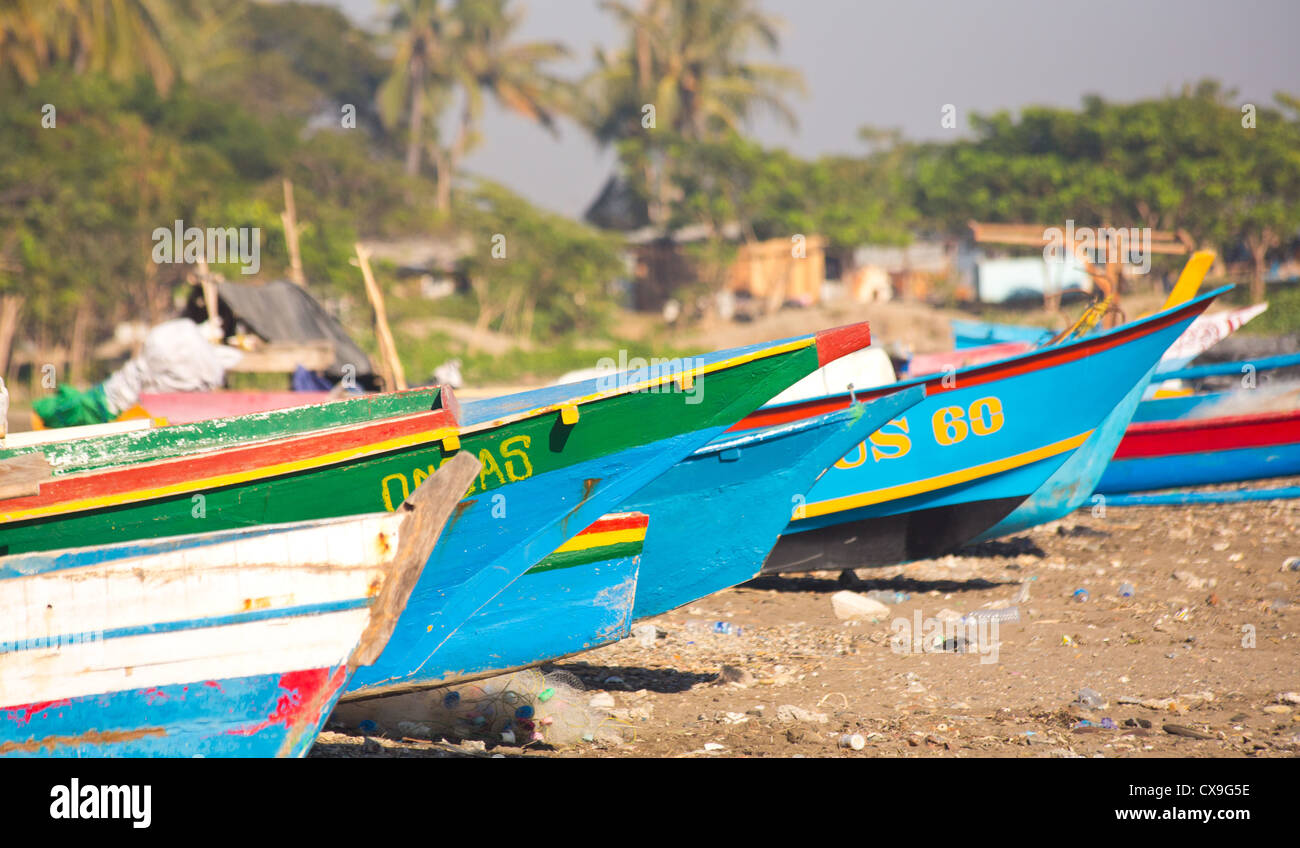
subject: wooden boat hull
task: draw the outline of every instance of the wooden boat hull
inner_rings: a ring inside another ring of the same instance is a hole
[[[308,750],[356,666],[371,662],[384,646],[439,533],[479,464],[463,456],[424,486],[400,512],[0,558],[0,756],[301,756]]]
[[[1244,415],[1184,420],[1139,422],[1130,426],[1099,482],[1096,490],[1103,495],[1128,492],[1242,481],[1300,474],[1300,409]]]
[[[475,580],[494,579],[502,592],[533,566],[605,514],[616,510],[645,512],[628,502],[633,495],[684,457],[708,443],[769,398],[827,362],[870,343],[865,327],[857,325],[817,335],[699,357],[695,386],[708,385],[699,404],[683,403],[683,393],[634,390],[617,396],[627,402],[618,415],[582,428],[589,414],[569,428],[554,413],[536,418],[533,430],[503,432],[497,421],[526,408],[553,409],[559,399],[588,395],[617,377],[551,387],[506,398],[468,403],[461,410],[463,450],[477,454],[484,464],[477,487],[472,487],[428,567],[456,582],[476,563],[492,560],[495,568],[475,573]],[[464,666],[451,666],[440,658],[444,646],[477,610],[453,608],[453,614],[430,612],[429,606],[445,602],[418,587],[384,655],[371,667],[357,672],[345,697],[370,697],[438,685],[464,673]],[[621,440],[623,449],[597,460],[548,469],[547,451],[580,445],[593,451],[592,439]],[[466,599],[488,593],[484,588],[460,593]],[[628,447],[636,438],[648,441]]]
[[[649,517],[642,513],[607,514],[530,569],[481,608],[441,645],[436,654],[439,675],[448,684],[537,664],[587,650],[625,638],[629,634],[643,546]]]
[[[1088,438],[1047,481],[994,526],[974,538],[976,542],[994,539],[1062,518],[1087,503],[1094,495],[1095,490],[1144,395],[1155,372],[1153,368],[1138,382]]]
[[[1220,292],[1212,293],[1176,308],[1098,335],[947,375],[902,382],[925,385],[929,396],[896,422],[892,422],[836,464],[809,492],[807,517],[789,524],[764,568],[768,572],[858,567],[891,563],[937,555],[969,541],[1007,519],[1107,423],[1108,418],[1150,370],[1165,349]],[[759,424],[846,402],[841,395],[807,403],[765,408],[741,425]]]
[[[911,387],[839,411],[780,426],[729,436],[702,448],[624,503],[651,516],[651,529],[646,541],[636,593],[635,619],[652,617],[757,576],[780,532],[803,503],[807,493],[839,456],[924,398],[923,387]]]

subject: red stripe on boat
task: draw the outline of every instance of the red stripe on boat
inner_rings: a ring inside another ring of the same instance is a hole
[[[815,335],[819,366],[823,366],[848,354],[869,346],[871,337],[868,321],[819,331]]]
[[[579,535],[630,529],[645,529],[648,525],[648,515],[641,513],[630,513],[611,517],[604,517],[598,520],[584,530]]]
[[[1300,410],[1189,420],[1142,422],[1130,425],[1115,454],[1114,459],[1146,458],[1245,448],[1276,446],[1300,442]]]
[[[234,473],[245,472],[277,464],[302,460],[342,450],[358,448],[392,439],[455,426],[455,418],[443,409],[351,427],[317,431],[308,435],[282,438],[247,446],[218,449],[186,457],[77,473],[42,483],[38,495],[4,502],[4,511],[17,511],[74,500],[115,495]]]
[[[1014,360],[1005,360],[978,367],[960,374],[952,386],[945,386],[943,382],[947,374],[924,380],[927,396],[992,382],[1065,364],[1121,345],[1132,339],[1149,335],[1193,315],[1198,315],[1208,307],[1212,299],[1187,305],[1161,318],[1142,324],[1126,326],[1108,335],[1088,339],[1081,343],[1065,347],[1050,347]],[[729,433],[769,427],[806,419],[845,408],[849,405],[850,397],[847,393],[771,408],[761,408],[730,428]],[[859,402],[895,393],[901,386],[922,384],[908,380],[856,392]]]

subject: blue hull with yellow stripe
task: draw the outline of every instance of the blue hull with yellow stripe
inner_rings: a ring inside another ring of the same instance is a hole
[[[600,518],[614,511],[646,513],[657,527],[658,516],[639,507],[636,493],[774,395],[825,363],[867,345],[870,336],[864,323],[790,339],[711,353],[657,369],[649,365],[627,372],[466,404],[459,410],[460,438],[470,451],[478,445],[484,471],[448,525],[425,570],[439,579],[416,588],[382,656],[370,667],[357,670],[343,699],[397,694],[560,656],[617,636],[618,600],[579,627],[558,627],[546,603],[591,602],[605,592],[621,593],[629,581],[624,569],[569,569],[566,575],[523,576]],[[622,432],[598,431],[611,438],[634,442],[642,432],[660,434],[589,460],[548,468],[542,463],[571,451],[600,423],[600,404],[618,397],[638,399],[633,414],[618,419]],[[528,441],[505,436],[502,423],[526,416],[547,424]],[[511,442],[527,455],[505,462],[505,448]],[[484,605],[483,599],[502,595],[501,606]],[[565,596],[565,581],[572,581],[573,592]]]
[[[618,513],[604,516],[533,567],[483,607],[441,646],[434,658],[445,683],[454,683],[546,662],[625,638],[629,633],[643,545],[647,531],[648,517],[642,513]]]
[[[1065,514],[1088,498],[1141,396],[1139,390],[1164,351],[1223,289],[1108,332],[999,361],[894,385],[925,385],[928,398],[838,461],[809,493],[807,517],[790,522],[764,568],[770,572],[839,569],[904,562],[942,554],[998,528],[998,534]],[[764,426],[848,402],[847,394],[764,408],[741,424],[746,427]]]

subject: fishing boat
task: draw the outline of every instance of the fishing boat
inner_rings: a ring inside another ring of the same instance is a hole
[[[1148,375],[1164,351],[1223,289],[1111,330],[948,374],[905,380],[898,386],[925,385],[927,398],[841,459],[810,491],[804,516],[790,522],[763,568],[767,572],[845,569],[902,562],[944,553],[979,536],[1010,516],[1106,424],[1108,418]],[[737,425],[740,430],[769,426],[847,404],[854,395],[845,393],[764,408]],[[855,396],[878,396],[879,388]]]
[[[886,422],[923,398],[924,389],[916,387],[803,421],[748,434],[722,437],[693,452],[621,504],[634,512],[606,515],[532,568],[468,620],[439,650],[434,658],[441,681],[452,683],[552,660],[626,637],[633,619],[651,617],[755,577],[777,537],[806,492],[831,463]]]
[[[185,425],[171,438],[165,428],[26,449],[43,451],[55,473],[37,495],[0,501],[0,551],[42,550],[74,537],[84,544],[258,524],[354,515],[393,507],[458,450],[477,456],[483,467],[428,565],[441,582],[417,587],[383,658],[354,676],[352,690],[371,696],[436,683],[434,654],[481,605],[480,598],[491,597],[640,488],[783,389],[819,367],[870,342],[868,326],[859,324],[770,343],[656,364],[602,378],[457,406],[451,391],[438,392],[439,409],[286,435],[296,421],[317,421],[350,404],[378,401],[361,399]],[[249,433],[276,429],[276,437],[246,444]]]
[[[441,683],[450,684],[547,662],[619,640],[629,636],[649,516],[638,511],[606,514],[535,564],[520,577],[486,603],[446,640],[432,657]]]
[[[1257,373],[1300,365],[1300,354],[1288,354],[1264,359],[1199,366],[1176,372],[1177,378],[1187,380],[1230,375],[1241,377],[1246,386],[1232,391],[1179,395],[1146,400],[1140,405],[1133,423],[1129,425],[1096,489],[1102,495],[1272,478],[1300,474],[1300,385],[1293,383],[1256,384]]]
[[[770,343],[760,344],[644,367],[579,382],[462,404],[460,415],[463,449],[477,454],[485,466],[466,503],[479,508],[462,510],[434,555],[431,567],[452,571],[491,557],[503,565],[487,573],[502,591],[571,538],[609,512],[642,510],[627,502],[638,491],[798,379],[870,342],[869,328],[863,323]],[[439,683],[469,667],[442,662],[444,646],[471,615],[426,616],[418,592],[381,661],[357,674],[345,698],[394,694]],[[606,449],[612,440],[626,445],[621,451],[592,460],[583,456]],[[402,479],[380,478],[381,485],[401,489]]]
[[[462,453],[424,482],[396,512],[0,557],[0,755],[13,757],[222,756],[302,756],[308,751],[355,668],[373,662],[383,648],[448,518],[480,468],[477,460]]]

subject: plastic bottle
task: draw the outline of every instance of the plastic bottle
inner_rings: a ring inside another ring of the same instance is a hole
[[[725,621],[710,621],[694,619],[687,622],[686,628],[689,632],[698,634],[711,633],[725,635],[738,636],[743,632],[741,627]]]
[[[888,605],[896,605],[910,600],[910,594],[905,592],[893,590],[874,590],[864,594],[872,599]]]
[[[973,611],[962,618],[963,622],[995,621],[1000,622],[1016,622],[1020,620],[1020,611],[1018,607],[1008,607],[999,609],[984,609]]]
[[[1132,583],[1126,582],[1119,587],[1118,593],[1121,597],[1128,598],[1133,597],[1135,593],[1135,587]]]
[[[1082,603],[1088,602],[1090,598],[1090,594],[1086,588],[1079,588],[1074,591],[1072,598],[1075,602]]]

